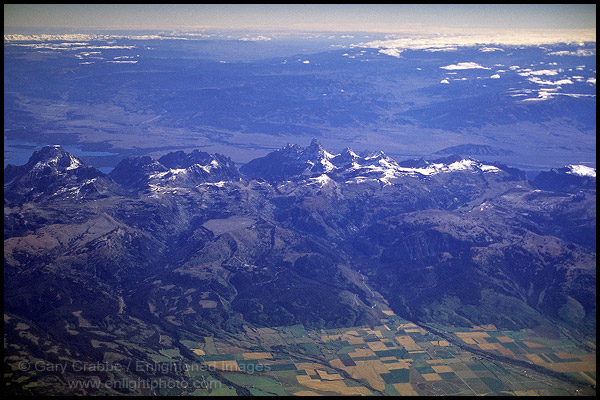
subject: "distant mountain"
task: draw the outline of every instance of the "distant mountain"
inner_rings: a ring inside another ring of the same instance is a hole
[[[448,147],[435,152],[434,154],[450,154],[473,155],[479,156],[482,155],[492,155],[499,156],[508,155],[512,155],[515,153],[513,151],[500,148],[494,147],[488,145],[470,144],[464,144],[460,145]]]
[[[113,181],[105,174],[96,168],[89,166],[84,162],[66,151],[59,145],[47,146],[34,153],[26,165],[20,166],[8,165],[4,171],[4,180],[5,202],[20,202],[50,200],[63,200],[78,201],[109,196],[111,192],[117,189]]]
[[[146,187],[150,178],[158,174],[168,172],[168,168],[163,165],[149,156],[143,156],[141,157],[133,157],[122,160],[109,174],[115,181],[124,186],[132,188],[137,188]]]
[[[254,179],[258,178],[273,182],[278,182],[291,180],[318,179],[324,183],[329,180],[358,183],[366,181],[376,181],[383,184],[389,184],[406,177],[430,177],[438,174],[459,171],[467,171],[475,173],[493,173],[504,175],[509,169],[501,165],[487,164],[468,158],[462,158],[456,155],[431,161],[419,160],[409,160],[399,163],[382,151],[376,152],[364,152],[358,155],[348,148],[338,155],[327,152],[317,140],[314,139],[306,149],[296,145],[288,145],[263,157],[251,161],[240,168],[240,172],[247,177]]]
[[[576,193],[581,190],[592,190],[595,194],[596,186],[596,169],[581,165],[569,165],[564,167],[547,171],[543,171],[537,175],[533,182],[534,186],[539,189],[560,192]]]
[[[272,182],[288,180],[294,178],[316,176],[332,169],[333,167],[329,161],[334,156],[325,151],[326,150],[314,139],[308,147],[304,148],[298,145],[290,144],[261,158],[253,160],[241,167],[240,172],[251,179],[260,178]]]
[[[227,157],[217,154],[211,154],[195,150],[188,154],[182,151],[173,152],[163,156],[156,160],[146,156],[128,158],[120,162],[109,175],[113,179],[127,188],[139,190],[144,189],[159,190],[166,187],[170,188],[180,186],[192,186],[208,182],[228,181],[240,178],[239,172],[233,161]]]

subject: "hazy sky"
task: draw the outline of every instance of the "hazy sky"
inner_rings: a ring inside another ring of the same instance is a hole
[[[27,28],[110,29],[192,29],[206,28],[219,29],[292,29],[368,31],[394,31],[416,29],[456,28],[463,29],[595,29],[596,25],[596,4],[547,4],[503,4],[463,4],[453,5],[433,4],[425,5],[397,4],[330,4],[326,5],[308,4],[224,4],[192,5],[180,4],[170,5],[152,4],[146,5],[102,4],[23,4],[4,4],[4,28],[22,27]]]

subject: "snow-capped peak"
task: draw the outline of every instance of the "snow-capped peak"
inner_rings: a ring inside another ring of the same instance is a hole
[[[349,181],[363,182],[366,180],[376,180],[381,182],[385,185],[390,184],[392,179],[404,177],[419,177],[432,176],[438,174],[459,171],[469,171],[475,173],[479,173],[500,172],[500,168],[490,165],[468,158],[463,159],[452,157],[448,159],[442,159],[429,162],[424,160],[415,160],[415,162],[403,162],[401,166],[392,158],[386,155],[382,151],[378,153],[363,153],[362,156],[355,160],[349,168],[343,173],[350,173],[353,178]]]
[[[304,152],[307,157],[313,161],[316,159],[324,158],[328,160],[334,157],[334,155],[326,151],[324,147],[315,139],[312,140],[310,144]]]
[[[463,171],[470,170],[475,172],[479,171],[484,172],[499,172],[500,170],[498,167],[491,165],[484,164],[478,161],[468,158],[462,159],[447,163],[440,160],[435,160],[439,162],[429,162],[425,161],[426,166],[413,168],[405,167],[400,167],[402,172],[411,173],[418,173],[422,175],[433,175],[441,173],[456,171]]]
[[[589,166],[579,165],[569,165],[565,167],[569,169],[566,173],[581,176],[586,176],[595,178],[596,176],[596,172],[595,168],[587,167]]]
[[[67,169],[65,170],[72,170],[80,167],[83,165],[78,159],[71,155],[69,155],[71,161],[69,166],[65,168]]]
[[[420,178],[433,175],[458,171],[477,173],[500,173],[502,168],[468,158],[462,158],[457,155],[432,161],[418,160],[409,160],[399,163],[382,151],[364,151],[358,154],[347,148],[338,154],[330,153],[314,138],[308,147],[289,145],[266,156],[252,161],[242,167],[242,172],[249,178],[260,178],[275,181],[284,181],[296,179],[325,183],[326,178],[337,182],[358,183],[370,181],[376,181],[386,185],[392,184],[395,180],[405,177]]]
[[[353,159],[355,159],[359,157],[358,154],[357,154],[349,148],[347,146],[341,154],[343,156]]]
[[[53,145],[47,146],[34,153],[30,160],[32,170],[43,170],[48,167],[59,173],[76,169],[85,165],[81,161],[58,145]]]

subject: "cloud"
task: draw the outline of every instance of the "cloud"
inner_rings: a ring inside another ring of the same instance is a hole
[[[458,49],[458,47],[443,47],[441,48],[430,48],[424,49],[424,51],[431,52],[442,52],[457,51]]]
[[[565,56],[592,56],[596,55],[596,50],[594,49],[578,49],[575,51],[556,51],[547,53],[548,55]]]
[[[478,51],[483,52],[489,52],[500,51],[504,51],[503,49],[496,47],[483,47],[478,49],[480,50]]]
[[[561,43],[574,44],[581,46],[586,42],[596,42],[596,29],[570,30],[566,29],[560,30],[532,30],[501,30],[471,33],[425,34],[408,34],[404,37],[366,42],[351,45],[355,47],[364,47],[380,49],[394,49],[398,50],[407,49],[415,50],[453,48],[458,47],[480,47],[480,51],[496,51],[500,48],[493,46],[537,46]],[[581,56],[593,51],[595,55],[595,50],[580,49],[576,53]]]
[[[533,71],[529,69],[525,69],[518,73],[518,75],[525,76],[535,75],[536,76],[545,75],[550,76],[554,76],[558,74],[558,70],[541,70]]]
[[[441,69],[452,70],[477,69],[489,69],[491,68],[484,67],[474,62],[461,62],[459,63],[440,67]]]
[[[498,74],[493,74],[495,75],[491,75],[490,78],[493,79],[499,79],[500,77],[500,75]]]
[[[529,81],[540,85],[553,85],[557,86],[565,84],[574,84],[572,83],[574,82],[569,79],[563,79],[556,81],[543,80],[537,77],[532,77],[528,78]]]
[[[267,41],[272,40],[272,38],[267,36],[259,35],[257,36],[247,37],[243,37],[238,40],[245,41]]]
[[[531,74],[534,75],[547,75],[551,76],[556,75],[558,74],[557,70],[539,70],[537,71],[531,71]]]
[[[380,53],[395,57],[399,58],[402,51],[403,50],[393,49],[380,49],[379,52]]]

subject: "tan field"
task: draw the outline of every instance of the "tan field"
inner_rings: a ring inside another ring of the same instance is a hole
[[[254,353],[242,353],[242,356],[247,360],[269,359],[273,358],[272,354],[269,352],[258,352]]]
[[[235,372],[240,371],[237,361],[233,360],[229,360],[227,361],[208,361],[204,362],[204,364],[210,367],[223,371],[231,372]]]
[[[419,395],[414,389],[411,383],[397,383],[392,386],[397,390],[401,397],[402,396],[419,396]]]
[[[422,348],[418,345],[414,341],[411,337],[407,335],[402,335],[404,336],[396,336],[396,339],[400,345],[401,345],[408,351],[422,350]]]

